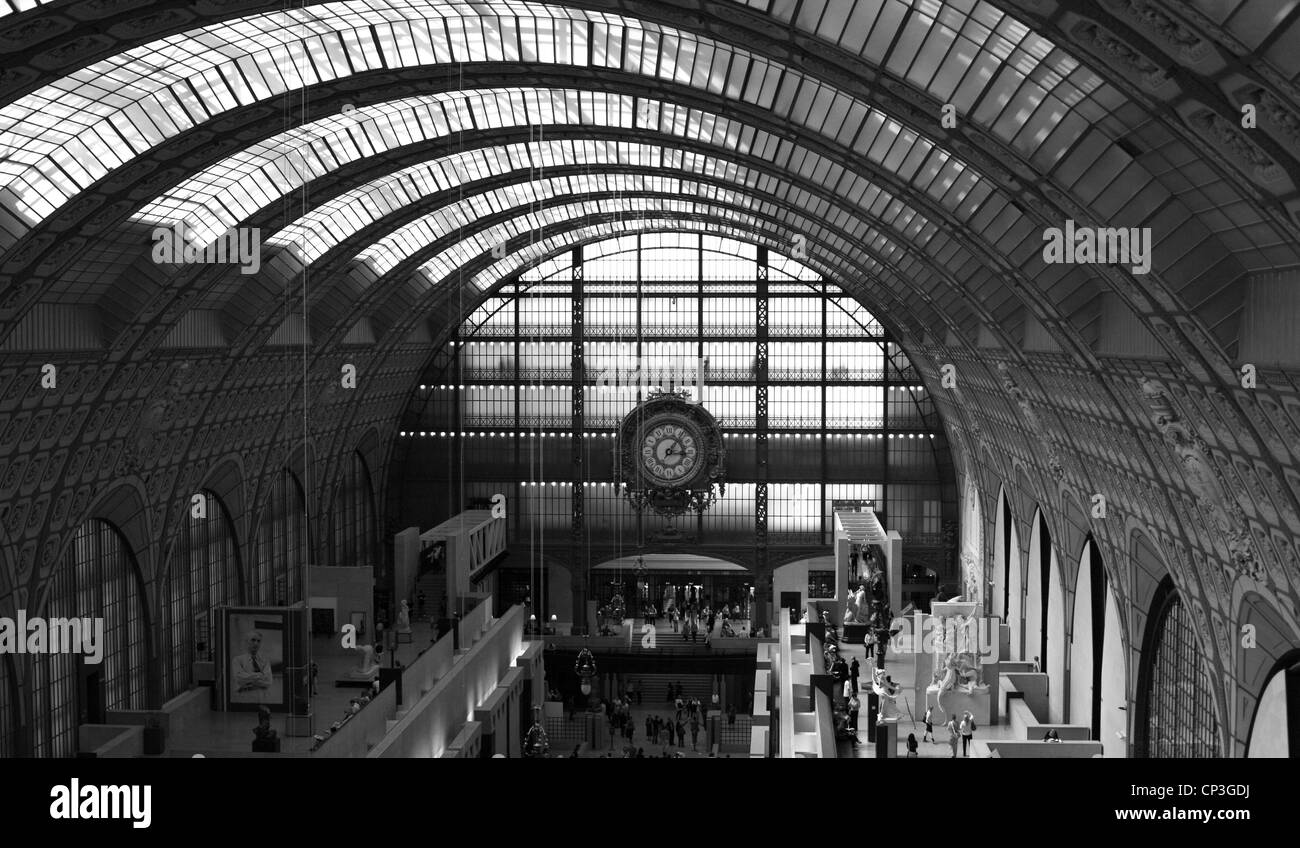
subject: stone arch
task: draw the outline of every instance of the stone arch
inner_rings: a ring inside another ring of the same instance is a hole
[[[101,723],[110,709],[142,709],[159,703],[161,687],[158,672],[154,607],[149,603],[148,581],[128,538],[115,523],[95,515],[76,526],[28,615],[49,618],[102,618],[104,625],[100,662],[88,664],[82,653],[65,651],[29,654],[25,697],[29,698],[26,733],[35,756],[72,756],[78,749],[77,729],[84,714],[90,723]],[[106,506],[107,513],[134,518],[139,515],[127,504],[116,509]],[[101,712],[85,714],[92,704],[98,704]]]
[[[1296,655],[1300,644],[1285,616],[1281,614],[1262,595],[1247,591],[1239,600],[1237,610],[1238,631],[1235,640],[1237,691],[1236,713],[1238,718],[1233,752],[1240,756],[1272,756],[1261,751],[1270,750],[1269,746],[1256,738],[1255,725],[1260,718],[1264,694],[1280,670],[1290,667],[1300,660]],[[1265,711],[1265,723],[1271,720],[1269,713]]]
[[[1275,663],[1259,693],[1251,718],[1244,755],[1251,758],[1293,758],[1300,755],[1300,648],[1288,652]]]
[[[1212,685],[1208,668],[1212,654],[1206,650],[1203,635],[1198,632],[1190,603],[1185,601],[1172,576],[1167,573],[1153,590],[1144,628],[1138,672],[1134,734],[1137,755],[1147,757],[1213,757],[1222,755],[1224,721],[1217,688]]]

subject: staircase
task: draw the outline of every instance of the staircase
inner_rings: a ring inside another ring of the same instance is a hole
[[[409,601],[411,608],[412,620],[436,622],[438,615],[444,604],[446,579],[445,574],[442,570],[433,570],[426,573],[417,580],[415,593]],[[423,615],[419,614],[416,599],[421,591],[426,595]]]
[[[670,684],[680,684],[684,699],[697,698],[703,704],[710,705],[713,692],[712,678],[707,675],[638,674],[625,675],[624,687],[628,681],[639,684],[642,694],[641,707],[648,709],[658,708],[667,705],[667,692]]]

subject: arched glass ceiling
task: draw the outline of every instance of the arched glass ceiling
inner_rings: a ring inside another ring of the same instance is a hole
[[[822,155],[756,127],[717,114],[650,99],[597,91],[539,88],[514,88],[497,90],[456,92],[402,99],[355,110],[350,116],[333,116],[276,135],[200,172],[146,206],[134,219],[154,227],[183,220],[204,244],[289,192],[344,165],[408,145],[508,127],[535,129],[543,137],[546,126],[639,128],[757,156],[818,183],[836,195],[874,202],[873,184]],[[857,138],[854,150],[954,209],[965,203],[968,215],[994,190],[972,171],[901,126],[874,112]]]
[[[694,281],[700,278],[711,281],[733,281],[752,282],[758,278],[758,249],[754,243],[704,234],[660,233],[652,237],[633,235],[615,237],[585,245],[582,252],[584,264],[589,266],[626,256],[639,257],[635,275],[629,278],[649,281]],[[767,255],[768,280],[823,281],[825,276],[806,265],[774,250]],[[520,280],[526,282],[570,284],[572,271],[572,253],[562,253],[537,265],[520,275]],[[599,284],[588,279],[588,287]]]
[[[15,194],[16,211],[29,226],[38,223],[77,192],[160,143],[229,110],[309,85],[373,69],[397,69],[458,62],[534,62],[619,69],[683,84],[758,106],[844,144],[851,144],[862,126],[891,120],[870,105],[799,72],[736,47],[668,28],[606,14],[525,3],[434,4],[396,0],[356,0],[246,17],[155,41],[85,68],[0,109],[0,131],[17,138],[11,159],[0,167],[0,185]],[[891,1],[872,24],[861,53],[890,69],[897,57],[886,55],[900,26],[938,30],[940,42],[961,39],[970,61],[946,63],[971,71],[949,97],[962,93],[972,106],[991,83],[999,89],[980,106],[1019,131],[1028,116],[1045,106],[1060,137],[1059,120],[1101,83],[1092,73],[1073,76],[1079,64],[986,3],[945,17],[961,30],[922,14],[898,16]],[[1086,130],[1088,115],[1082,115],[1060,149]],[[1035,133],[1024,148],[1032,150],[1044,140]],[[932,60],[936,72],[946,50]],[[1008,75],[1021,80],[1008,89]]]
[[[358,121],[364,126],[372,118],[408,133],[377,132],[364,149],[356,144],[354,118],[335,117],[298,128],[211,167],[142,209],[136,219],[151,226],[185,220],[199,241],[206,241],[279,198],[266,192],[266,186],[297,179],[304,162],[311,173],[391,149],[388,145],[433,140],[445,134],[451,114],[472,121],[504,120],[503,106],[516,111],[515,117],[555,118],[590,115],[584,126],[603,125],[596,120],[603,111],[609,126],[617,126],[634,112],[636,103],[651,104],[662,132],[759,157],[821,186],[826,192],[890,222],[905,237],[923,245],[938,230],[933,223],[895,195],[825,157],[766,132],[713,114],[623,95],[556,89],[515,89],[425,96],[372,107]],[[1000,208],[1008,201],[936,148],[905,145],[907,135],[881,122],[875,135],[888,136],[886,144],[865,143],[866,156],[875,158],[964,221],[978,212],[986,199],[997,194]],[[837,218],[827,201],[803,193],[794,199],[809,208],[809,213]],[[444,191],[461,183],[449,162],[432,175]],[[867,224],[837,219],[860,239],[868,236]],[[776,178],[752,173],[756,186]]]
[[[537,220],[550,223],[569,217],[567,212],[580,208],[614,211],[615,207],[595,199],[579,208],[575,204],[549,203],[556,199],[579,197],[595,192],[652,192],[659,195],[702,199],[734,206],[755,208],[776,217],[782,213],[774,206],[756,203],[752,197],[741,192],[721,189],[715,186],[663,176],[594,174],[545,179],[477,194],[441,208],[397,229],[360,253],[357,259],[365,264],[378,276],[382,276],[408,257],[450,232],[472,226],[480,219],[525,205],[536,210]],[[653,198],[635,198],[646,203],[641,209],[660,208],[668,212],[668,206],[655,206]]]
[[[494,268],[511,266],[499,262],[466,280],[459,271],[474,259],[490,252],[494,245],[544,230],[557,222],[584,218],[589,216],[658,213],[670,219],[684,217],[705,217],[723,220],[731,219],[755,228],[762,226],[771,229],[770,225],[730,207],[689,197],[633,197],[582,201],[561,204],[515,216],[508,220],[466,235],[421,265],[405,284],[412,297],[419,297],[449,280],[460,279],[470,288],[482,291],[513,270],[494,277]],[[392,251],[411,254],[439,238],[438,232],[427,229],[423,220],[398,231],[385,240],[393,244]],[[775,218],[783,212],[760,203],[757,210]]]
[[[658,169],[671,167],[671,161],[680,156],[683,162],[688,159],[706,163],[712,159],[657,145],[625,142],[568,139],[514,144],[468,150],[435,160],[417,163],[348,191],[323,204],[264,241],[269,244],[288,247],[305,267],[364,227],[441,192],[449,191],[465,183],[522,170],[535,171],[538,177],[559,166],[589,166],[612,165]],[[703,174],[702,165],[691,171]],[[740,185],[746,185],[745,179],[735,180]]]
[[[901,243],[923,245],[937,232],[924,217],[896,205],[886,195],[880,204],[863,210],[882,219],[895,230],[887,233],[782,179],[767,177],[728,161],[645,144],[618,144],[565,140],[477,150],[409,167],[338,196],[269,238],[267,243],[290,247],[300,264],[309,264],[366,226],[460,185],[460,178],[478,179],[495,173],[489,166],[496,164],[498,174],[527,170],[534,180],[464,199],[424,216],[363,251],[360,255],[378,275],[386,272],[420,246],[420,241],[468,224],[475,218],[523,202],[544,202],[547,198],[588,192],[648,191],[695,194],[733,203],[750,194],[769,195],[816,216],[817,222],[807,221],[805,235],[823,232],[822,221],[847,231],[885,257],[901,252]],[[601,173],[600,167],[633,163],[660,172],[680,171],[734,184],[738,191],[720,192],[716,186],[681,179],[674,175],[656,176]],[[559,161],[592,168],[592,172],[555,178],[544,176]]]
[[[777,248],[781,246],[767,231],[722,223],[671,217],[657,217],[652,216],[622,221],[607,221],[575,228],[528,244],[475,274],[470,286],[478,292],[486,291],[498,282],[542,265],[573,246],[638,232],[698,232],[739,241],[755,242],[771,248]],[[808,267],[830,279],[835,279],[834,269],[815,257],[809,257]],[[465,297],[467,307],[475,302],[477,297]]]

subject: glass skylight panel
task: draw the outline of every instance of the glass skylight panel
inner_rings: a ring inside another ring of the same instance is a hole
[[[211,27],[200,38],[191,33],[166,40],[177,56],[192,51],[185,61],[198,75],[194,83],[211,103],[207,109],[194,99],[187,86],[180,85],[174,90],[159,88],[151,104],[142,109],[100,93],[94,96],[123,110],[107,119],[119,129],[106,141],[98,140],[104,162],[82,161],[80,150],[60,155],[56,163],[76,156],[79,167],[62,170],[33,163],[51,181],[63,185],[64,192],[53,192],[42,207],[44,216],[75,191],[75,187],[93,182],[115,165],[111,154],[120,143],[117,136],[139,151],[160,143],[165,136],[182,130],[189,117],[178,112],[182,106],[200,118],[263,94],[257,89],[283,88],[285,74],[295,86],[299,79],[316,80],[317,69],[326,75],[346,72],[348,55],[359,67],[383,65],[369,37],[357,38],[355,29],[321,39],[312,34],[306,42],[298,41],[302,34],[292,31],[301,21],[303,30],[327,31],[330,26],[356,26],[362,19],[374,24],[377,33],[388,32],[387,41],[382,36],[380,49],[394,52],[397,63],[428,62],[429,39],[445,39],[449,30],[437,21],[430,29],[418,20],[414,28],[401,19],[404,14],[438,14],[456,23],[454,39],[472,56],[478,42],[487,58],[486,46],[497,30],[491,28],[499,19],[488,14],[487,28],[477,15],[510,7],[498,2],[473,7],[437,8],[436,12],[403,3],[377,3],[365,13],[361,3],[332,3],[293,12],[287,19],[284,12]],[[509,120],[498,104],[504,101],[498,91],[471,102],[454,99],[448,109],[422,109],[400,113],[394,117],[338,126],[328,137],[303,148],[301,140],[294,154],[266,154],[261,161],[249,158],[240,164],[240,173],[208,174],[188,182],[189,186],[155,202],[156,210],[206,220],[214,227],[238,221],[240,213],[250,213],[274,201],[269,185],[282,191],[296,179],[298,183],[366,155],[428,138],[428,124],[443,123],[442,134],[474,127],[473,112],[479,126],[496,126],[536,121],[520,99],[503,98],[512,108]],[[899,137],[900,124],[878,118],[879,112],[867,113],[865,106],[828,87],[805,81],[801,75],[788,71],[782,83],[782,69],[758,59],[751,80],[750,93],[760,98],[774,97],[779,83],[783,100],[788,96],[796,119],[845,140],[853,136],[863,116],[887,131],[889,138],[874,137],[872,158],[891,167],[917,169],[929,145],[909,131]],[[751,58],[738,53],[733,62],[731,49],[665,30],[661,38],[656,29],[632,30],[634,40],[644,37],[655,48],[651,63],[656,73],[662,60],[666,71],[689,74],[688,84],[704,87],[717,86],[729,63],[732,68],[727,85],[739,87]],[[793,144],[773,149],[778,142],[769,135],[712,114],[670,106],[663,108],[667,120],[657,123],[675,133],[745,150],[742,140],[754,137],[756,152],[780,164],[795,160]],[[250,28],[253,20],[287,46],[265,50],[268,39],[260,39],[259,55],[264,57],[267,81],[257,66],[249,66],[246,56],[232,57],[221,45],[221,33]],[[633,117],[634,107],[629,97],[612,104],[607,97],[587,98],[578,111],[576,95],[563,101],[566,118],[607,124],[615,120],[626,127]],[[552,26],[532,29],[567,43],[577,61],[586,61],[585,26]],[[841,178],[825,159],[801,156],[797,168],[815,181],[832,188]],[[1022,55],[1042,59],[1051,46],[1033,38]],[[142,70],[137,81],[128,83],[125,90],[144,91],[158,82]],[[221,61],[223,54],[240,64],[228,66],[225,76],[216,73],[213,63]],[[7,184],[29,186],[29,179],[18,180],[11,167],[4,170]],[[177,122],[155,120],[151,110],[170,111],[177,116]],[[1003,26],[1002,30],[1009,38],[1022,39],[1028,29]],[[520,7],[530,14],[543,14],[544,7],[528,5]],[[946,23],[951,11],[939,6],[936,13]],[[544,98],[538,104],[553,112],[554,99]],[[124,70],[123,57],[116,57],[115,72]],[[468,15],[469,26],[461,25],[461,15]],[[927,44],[934,40],[934,33],[927,31]],[[54,112],[43,109],[41,121]],[[280,82],[269,81],[271,69]],[[1047,101],[1040,92],[1034,103]],[[755,184],[760,175],[746,175]],[[565,12],[581,19],[585,13]],[[607,45],[612,30],[605,28]],[[482,173],[475,161],[473,174]],[[36,193],[24,187],[23,196]],[[162,101],[163,94],[172,98],[170,102]],[[760,80],[755,93],[753,79]],[[852,118],[839,123],[846,113]],[[713,192],[720,200],[729,197]],[[870,136],[870,126],[861,135]],[[582,50],[573,49],[581,41]],[[308,53],[317,59],[313,65]]]

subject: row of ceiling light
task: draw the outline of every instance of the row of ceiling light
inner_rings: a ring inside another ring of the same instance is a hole
[[[823,437],[834,439],[896,439],[935,438],[933,433],[848,434],[826,433],[769,433],[769,439],[807,439],[811,440]],[[517,436],[545,438],[571,437],[572,433],[560,431],[554,432],[538,431],[517,433],[511,432],[481,432],[461,431],[460,437],[513,438]],[[399,437],[456,437],[455,431],[400,431]],[[723,433],[722,438],[755,439],[758,435],[754,433]],[[616,438],[618,434],[609,432],[583,433],[583,438]]]
[[[515,386],[505,384],[501,385],[488,384],[482,385],[455,385],[449,384],[436,386],[421,384],[419,387],[421,391],[435,390],[463,390],[474,391],[503,390],[515,388]],[[572,385],[546,384],[519,384],[517,388],[535,391],[540,390],[549,390],[570,389]],[[920,385],[910,386],[899,386],[895,385],[887,387],[889,391],[924,391],[924,387]],[[616,387],[627,388],[636,388],[636,383],[625,383]]]

